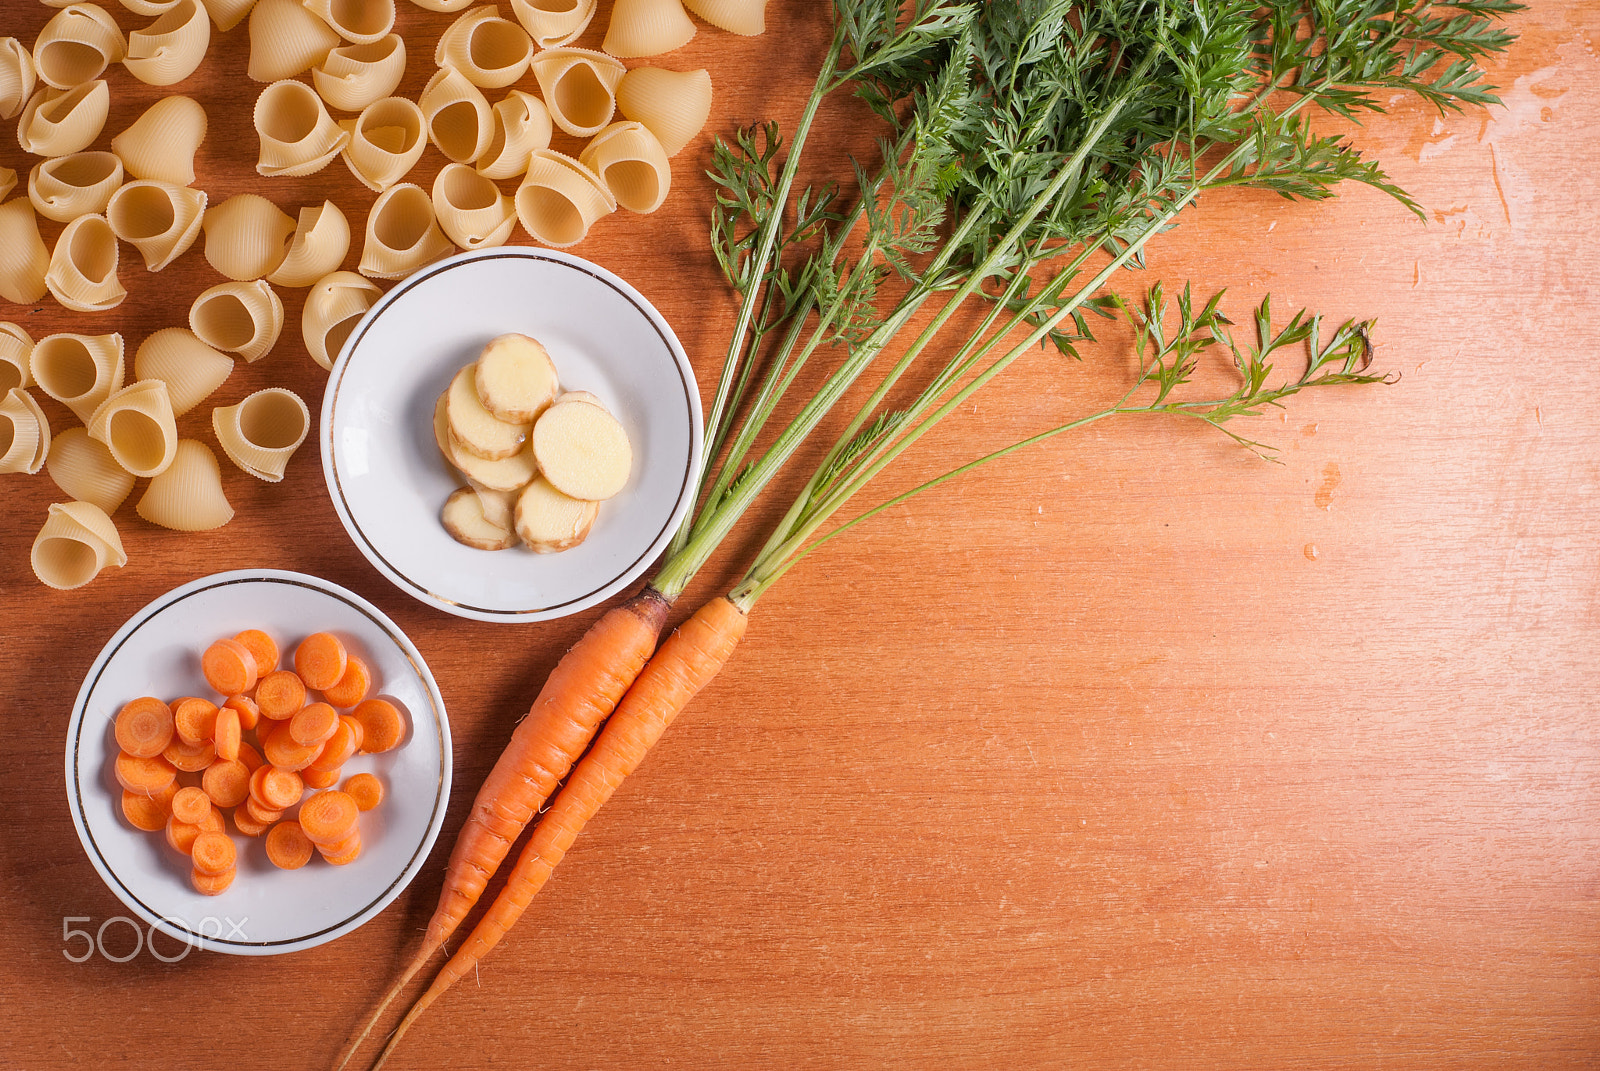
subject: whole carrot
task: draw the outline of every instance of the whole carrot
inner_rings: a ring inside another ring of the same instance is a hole
[[[480,789],[452,850],[438,904],[427,926],[422,945],[347,1046],[335,1068],[344,1067],[392,1000],[460,925],[518,837],[582,753],[653,654],[671,602],[653,588],[647,589],[604,614],[559,661]]]
[[[661,645],[642,671],[533,832],[502,889],[469,937],[404,1017],[373,1069],[380,1067],[423,1011],[459,978],[470,973],[518,919],[572,845],[579,832],[639,764],[683,708],[721,670],[743,636],[748,619],[745,611],[723,596],[705,604]]]

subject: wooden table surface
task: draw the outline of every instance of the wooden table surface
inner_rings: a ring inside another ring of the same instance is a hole
[[[1600,1060],[1600,498],[1600,438],[1593,409],[1600,63],[1590,0],[1551,0],[1516,18],[1520,41],[1492,67],[1506,106],[1444,117],[1408,101],[1353,133],[1428,210],[1426,223],[1364,188],[1314,207],[1251,192],[1205,202],[1150,248],[1148,280],[1227,289],[1236,321],[1269,290],[1277,307],[1377,319],[1377,364],[1399,383],[1307,395],[1243,430],[1280,447],[1282,464],[1266,464],[1198,427],[1129,420],[1058,438],[889,511],[797,569],[758,606],[742,649],[593,823],[512,936],[418,1025],[393,1068],[1592,1067]],[[601,611],[530,626],[468,623],[424,607],[390,585],[352,546],[327,499],[314,432],[277,486],[223,466],[236,519],[218,532],[182,537],[117,511],[130,561],[76,592],[50,592],[31,576],[27,552],[57,489],[46,476],[5,476],[0,556],[6,639],[0,659],[0,1006],[0,1061],[11,1067],[316,1068],[327,1064],[433,909],[448,848],[473,792],[550,666]],[[62,790],[62,742],[80,678],[113,630],[146,601],[198,575],[242,566],[304,570],[355,589],[407,629],[438,677],[453,727],[456,789],[433,862],[393,905],[361,930],[320,948],[278,957],[68,962],[62,919],[126,915],[79,848]],[[675,193],[657,216],[608,218],[577,251],[635,282],[676,327],[709,393],[734,308],[706,249],[708,136],[674,160]],[[942,470],[940,463],[1061,422],[1120,393],[1130,375],[1126,347],[1108,344],[1077,365],[1041,353],[1018,364],[889,481],[898,488]],[[244,28],[216,37],[206,67],[182,85],[211,115],[197,180],[214,202],[254,189],[290,209],[333,197],[361,228],[371,197],[339,164],[304,180],[257,178]],[[825,37],[815,0],[774,0],[768,36],[745,40],[707,28],[666,66],[710,68],[719,91],[711,128],[797,114]],[[33,333],[120,330],[131,342],[183,320],[193,296],[219,279],[196,250],[158,275],[123,252],[128,301],[107,314],[0,305]],[[213,405],[275,383],[319,400],[325,379],[296,336],[304,291],[286,292],[289,325],[275,353],[233,373]],[[824,118],[819,167],[872,142],[860,109],[840,105]],[[443,17],[401,4],[412,60],[402,91],[419,91]],[[116,69],[105,141],[158,97]],[[0,32],[30,42],[50,10],[4,0]],[[738,541],[689,591],[692,605],[738,576]],[[5,132],[0,164],[32,167]],[[432,150],[413,178],[426,186],[442,161]],[[204,406],[180,427],[208,439]],[[608,3],[583,43],[598,45]],[[57,431],[72,419],[47,399]]]

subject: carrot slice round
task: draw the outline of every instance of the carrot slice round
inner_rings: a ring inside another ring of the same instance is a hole
[[[260,715],[265,718],[276,720],[289,718],[303,707],[306,701],[306,685],[295,672],[285,669],[272,672],[259,680],[255,693],[255,699]]]
[[[266,836],[265,847],[268,858],[274,865],[282,869],[297,869],[309,862],[314,852],[314,845],[305,835],[299,823],[294,820],[286,820],[274,825]]]
[[[235,826],[241,834],[252,838],[261,836],[271,828],[272,822],[257,821],[249,810],[249,804],[252,800],[247,799],[246,803],[235,807],[232,813]]]
[[[191,884],[196,890],[204,895],[219,895],[230,887],[236,876],[236,868],[231,868],[218,874],[207,874],[197,869],[191,870]]]
[[[303,746],[320,745],[331,738],[339,726],[339,716],[332,706],[324,702],[314,702],[306,706],[289,720],[289,735],[294,742]]]
[[[231,761],[238,758],[242,729],[237,709],[225,705],[217,711],[214,725],[213,744],[217,758]]]
[[[351,716],[362,724],[363,730],[361,747],[365,752],[376,753],[388,751],[400,743],[405,734],[406,727],[404,718],[397,706],[386,699],[374,698],[363,701],[354,709]]]
[[[359,812],[354,800],[344,792],[333,790],[317,793],[302,803],[298,820],[307,837],[315,844],[335,844],[347,836],[356,826]]]
[[[252,697],[242,695],[230,696],[224,703],[222,707],[235,711],[241,730],[245,731],[254,730],[260,719],[259,708]]]
[[[251,773],[245,764],[237,760],[218,759],[203,772],[202,787],[207,795],[218,807],[231,808],[243,802],[249,793]]]
[[[342,770],[341,766],[330,769],[320,769],[313,763],[300,772],[306,787],[314,789],[324,789],[331,788],[338,783]]]
[[[114,725],[115,737],[120,750],[139,757],[153,757],[161,754],[172,740],[175,730],[171,708],[158,698],[146,696],[132,700],[123,706],[117,714]]]
[[[195,869],[204,873],[214,875],[221,874],[235,867],[237,860],[236,849],[232,841],[225,833],[216,831],[203,831],[196,837],[191,846],[190,853]]]
[[[210,742],[214,734],[217,705],[204,698],[190,696],[177,699],[172,706],[175,728],[180,739],[193,747]]]
[[[117,780],[123,789],[151,797],[156,796],[174,783],[177,771],[174,765],[161,756],[143,757],[121,752],[114,763],[114,772]]]
[[[171,802],[171,813],[178,821],[198,826],[209,814],[212,803],[210,796],[200,787],[189,786],[178,789]]]
[[[370,811],[380,804],[384,796],[383,782],[374,774],[369,772],[360,772],[347,779],[342,790],[352,797],[360,811]]]
[[[279,649],[274,639],[264,631],[257,629],[247,629],[235,635],[233,639],[248,649],[255,661],[258,677],[272,672],[277,668],[280,655]]]
[[[348,654],[342,642],[333,633],[319,632],[306,637],[297,648],[294,657],[295,671],[308,688],[319,690],[335,687],[344,676],[347,666]]]
[[[208,684],[216,691],[226,696],[238,695],[248,691],[257,684],[258,671],[254,656],[248,648],[237,640],[225,638],[214,641],[203,653],[201,660],[202,672]]]
[[[204,771],[215,759],[215,749],[213,744],[208,741],[197,744],[190,744],[179,738],[173,740],[161,756],[178,770],[190,773]]]
[[[171,799],[160,794],[150,796],[124,789],[121,798],[121,807],[123,815],[135,828],[148,832],[158,832],[163,830],[170,815],[169,804]]]
[[[322,689],[324,699],[335,707],[344,708],[352,708],[365,699],[372,683],[371,673],[365,662],[357,656],[349,655],[347,660],[345,673],[334,686]]]
[[[252,775],[251,794],[265,809],[281,810],[297,804],[303,795],[303,781],[299,773],[267,764]]]

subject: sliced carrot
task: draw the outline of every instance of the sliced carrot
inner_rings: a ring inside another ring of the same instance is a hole
[[[297,869],[309,862],[314,852],[314,845],[305,835],[299,823],[294,820],[286,820],[274,825],[266,836],[265,847],[268,858],[276,867],[288,870]]]
[[[349,714],[340,714],[340,721],[350,727],[353,735],[357,752],[362,751],[364,740],[364,725]]]
[[[359,836],[355,836],[353,843],[341,851],[335,852],[328,849],[318,849],[325,861],[336,866],[349,864],[358,858],[362,850],[362,845]]]
[[[225,705],[216,712],[213,743],[218,758],[230,761],[238,759],[242,729],[237,710]]]
[[[218,707],[209,700],[198,697],[183,697],[173,703],[172,708],[176,730],[182,741],[192,746],[210,742],[213,735]]]
[[[203,831],[196,837],[191,846],[190,853],[195,869],[204,873],[213,875],[220,874],[234,868],[237,861],[236,849],[232,841],[224,832],[214,831]]]
[[[211,896],[219,895],[230,887],[236,876],[237,872],[236,868],[231,868],[219,874],[208,874],[196,869],[191,871],[190,877],[192,886],[200,893]]]
[[[201,788],[192,786],[178,789],[171,802],[171,813],[178,821],[198,826],[209,815],[212,801],[209,795]]]
[[[215,749],[213,744],[208,741],[197,744],[189,744],[180,738],[172,741],[163,753],[163,758],[178,770],[193,773],[203,771],[215,760]]]
[[[117,780],[123,789],[153,798],[166,790],[176,780],[176,767],[162,756],[143,757],[121,752],[115,761],[114,772]]]
[[[238,760],[244,763],[252,773],[265,764],[265,760],[258,750],[248,742],[242,741],[239,746]]]
[[[339,717],[333,707],[325,702],[313,702],[304,707],[289,720],[289,735],[294,742],[303,746],[319,745],[332,738],[339,725]]]
[[[351,654],[347,659],[345,673],[335,685],[322,689],[323,698],[335,707],[352,708],[365,699],[372,684],[372,676],[364,660]]]
[[[303,802],[300,808],[298,820],[307,837],[315,844],[335,844],[347,836],[356,827],[359,812],[354,800],[344,792],[333,790],[319,792]]]
[[[363,731],[361,747],[365,752],[376,753],[388,751],[400,743],[406,732],[405,719],[394,703],[382,698],[372,698],[364,701],[354,709],[351,716],[362,724]]]
[[[136,828],[148,832],[158,832],[163,830],[170,815],[170,797],[160,793],[154,796],[148,796],[142,793],[126,790],[122,792],[121,805],[123,815]]]
[[[257,822],[270,825],[282,819],[285,813],[285,809],[273,809],[263,806],[252,793],[246,800],[243,806],[251,819]]]
[[[375,774],[368,772],[361,772],[353,775],[347,779],[342,790],[353,799],[361,812],[370,811],[380,804],[384,796],[383,782]]]
[[[227,709],[231,709],[235,711],[241,730],[248,731],[255,728],[260,718],[259,709],[252,697],[241,695],[236,695],[228,698],[222,706]]]
[[[225,832],[226,828],[225,816],[221,810],[213,804],[207,816],[199,824],[201,832]]]
[[[276,670],[280,654],[276,641],[267,633],[258,629],[246,629],[232,638],[247,648],[253,656],[257,668],[258,678]]]
[[[269,763],[282,769],[294,771],[303,770],[321,753],[322,744],[301,745],[292,738],[289,722],[281,722],[262,742],[263,754]]]
[[[176,850],[186,855],[190,852],[194,839],[202,832],[198,825],[181,822],[174,816],[168,819],[165,829],[167,842]]]
[[[292,671],[285,669],[272,672],[259,680],[255,692],[255,699],[260,715],[265,718],[279,720],[289,718],[303,707],[306,701],[306,684]]]
[[[252,775],[251,796],[266,809],[281,810],[299,803],[303,794],[303,781],[299,773],[266,764]]]
[[[308,688],[319,690],[336,687],[346,673],[348,654],[343,644],[333,633],[319,632],[306,637],[297,648],[294,657],[295,671]]]
[[[219,807],[230,808],[242,803],[248,795],[251,773],[243,762],[219,758],[203,773],[202,786],[206,795]]]
[[[246,803],[235,807],[233,811],[233,818],[235,826],[241,834],[252,838],[261,836],[270,829],[273,823],[261,821],[257,821],[249,811],[249,805],[251,801],[247,799]]]
[[[147,696],[132,700],[123,706],[115,717],[114,730],[117,743],[122,751],[140,757],[153,757],[161,754],[169,744],[175,731],[171,709],[160,699]]]
[[[357,742],[356,731],[351,728],[351,722],[345,718],[339,718],[334,733],[324,742],[322,753],[308,768],[324,772],[338,769],[357,751]]]
[[[306,786],[313,789],[324,789],[331,788],[338,783],[342,770],[341,766],[330,769],[322,769],[313,764],[300,771]]]
[[[247,692],[257,684],[258,668],[251,650],[237,640],[225,638],[214,641],[202,654],[201,663],[202,672],[208,684],[216,691],[226,696],[238,695]]]

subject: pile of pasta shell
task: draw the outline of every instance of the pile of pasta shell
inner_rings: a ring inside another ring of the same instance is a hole
[[[55,9],[31,43],[0,35],[0,118],[16,122],[15,151],[0,141],[0,472],[47,473],[67,496],[50,506],[31,553],[35,573],[50,587],[73,589],[127,560],[113,516],[144,479],[134,511],[150,524],[181,531],[212,530],[232,519],[218,455],[261,480],[276,481],[309,432],[309,407],[288,387],[271,385],[183,422],[228,380],[238,362],[257,362],[278,347],[286,324],[283,288],[304,289],[299,336],[312,360],[328,369],[350,331],[392,281],[453,253],[522,240],[569,248],[618,210],[645,215],[660,207],[672,188],[672,158],[700,133],[712,110],[712,75],[645,60],[680,49],[704,27],[748,37],[764,32],[766,0],[613,0],[598,49],[577,44],[599,14],[598,0],[509,0],[509,5],[440,0],[398,0],[120,0],[120,8],[46,0]],[[230,32],[246,36],[255,144],[224,149],[254,159],[250,190],[215,199],[197,184],[197,165],[214,118],[184,87]],[[187,319],[132,340],[103,323],[34,339],[5,305],[34,306],[47,299],[73,314],[101,318],[128,298],[123,273],[134,262],[155,273],[196,254],[220,278],[194,297]],[[286,210],[275,185],[315,174],[338,160],[371,196],[363,205],[323,198]],[[128,122],[111,125],[118,67],[138,82],[172,89]],[[36,392],[65,406],[81,426],[55,429]],[[434,67],[419,93],[398,95],[407,69]],[[409,179],[419,166],[435,171],[429,190]],[[364,232],[351,228],[351,212],[365,208]]]

